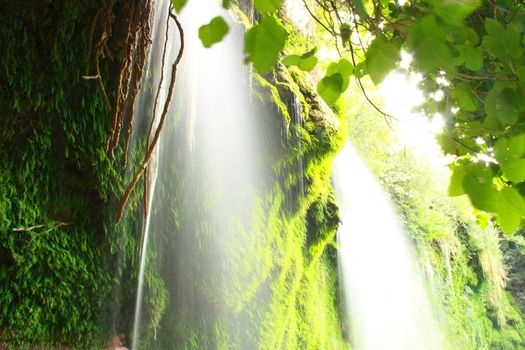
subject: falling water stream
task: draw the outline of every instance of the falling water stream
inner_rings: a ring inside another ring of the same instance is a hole
[[[243,329],[239,342],[247,341],[252,320],[245,320],[243,314],[232,315],[232,311],[248,301],[242,299],[243,289],[258,277],[256,271],[247,269],[240,254],[249,254],[250,245],[256,243],[255,236],[246,234],[252,230],[252,216],[263,184],[272,167],[262,165],[265,159],[264,133],[257,121],[269,119],[260,117],[263,112],[254,108],[250,94],[250,68],[243,63],[243,43],[244,29],[233,23],[228,12],[221,7],[220,1],[192,0],[183,9],[179,18],[184,29],[185,47],[168,116],[171,122],[163,131],[162,141],[149,173],[151,207],[143,226],[143,245],[133,328],[132,350],[145,348],[141,341],[149,325],[145,321],[148,297],[147,278],[151,252],[169,245],[173,251],[162,263],[161,272],[167,288],[174,297],[169,302],[164,328],[169,334],[160,335],[174,347],[194,340],[194,330],[200,330],[199,339],[217,338],[217,334],[232,334],[236,331],[228,328]],[[148,73],[150,78],[161,71],[160,61],[153,62],[151,57],[160,57],[163,47],[168,0],[159,1],[153,23],[155,29]],[[204,48],[198,37],[198,28],[220,14],[229,22],[230,32],[223,41],[208,49]],[[169,81],[173,59],[178,49],[178,34],[172,22],[168,35],[168,46],[164,82]],[[167,243],[159,232],[169,232],[171,236]],[[217,346],[213,340],[206,340],[205,346]]]
[[[340,274],[351,331],[351,340],[356,350],[445,350],[438,325],[434,318],[425,287],[407,236],[390,201],[385,193],[349,143],[335,160],[333,174],[336,198],[340,207],[340,216],[342,223],[339,228],[338,235]]]
[[[155,2],[152,35],[153,40],[151,46],[144,74],[141,85],[143,86],[137,97],[135,111],[137,120],[143,121],[149,114],[153,120],[152,126],[154,131],[157,127],[162,109],[162,105],[166,98],[167,92],[167,87],[166,78],[163,79],[163,83],[161,85],[161,75],[166,76],[170,70],[166,69],[171,65],[166,65],[162,68],[162,54],[164,47],[164,33],[169,29],[166,19],[168,15],[170,0],[161,0]],[[132,349],[136,348],[140,334],[139,329],[141,315],[144,290],[144,279],[147,253],[145,253],[148,248],[151,216],[148,214],[143,218],[140,247],[139,275],[138,280],[133,322],[132,343]],[[157,146],[150,159],[149,165],[146,171],[149,192],[144,195],[148,195],[146,213],[150,213],[155,191],[158,172],[158,162],[159,150]],[[160,83],[158,105],[155,107],[153,98],[155,91],[145,87],[149,85],[157,87]],[[174,51],[172,42],[168,40],[165,51],[170,52]],[[136,142],[137,135],[134,136],[133,142]],[[173,53],[167,55],[172,58]]]

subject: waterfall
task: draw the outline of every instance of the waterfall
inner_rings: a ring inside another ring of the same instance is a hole
[[[268,140],[261,125],[270,121],[264,110],[255,107],[251,97],[249,66],[244,64],[243,49],[244,28],[234,23],[227,10],[221,7],[220,1],[191,0],[179,15],[185,36],[185,48],[168,117],[171,123],[165,126],[150,180],[154,182],[158,171],[158,180],[150,186],[151,209],[144,225],[144,237],[134,321],[132,350],[150,347],[144,341],[146,331],[151,332],[151,315],[156,311],[148,309],[158,296],[149,295],[165,285],[169,296],[162,320],[162,333],[158,334],[154,324],[153,338],[163,347],[182,348],[191,342],[195,347],[198,342],[202,348],[215,348],[220,342],[233,342],[221,338],[235,335],[235,342],[242,348],[250,348],[257,330],[257,322],[254,318],[238,311],[250,303],[250,309],[258,313],[264,306],[260,296],[254,296],[258,282],[259,266],[255,260],[251,266],[241,262],[250,260],[247,256],[264,240],[257,236],[265,232],[254,232],[254,214],[262,197],[264,184],[271,183],[269,177],[272,171],[268,157]],[[229,22],[230,31],[223,41],[208,49],[204,48],[198,37],[198,28],[219,14]],[[162,44],[156,45],[158,38],[163,43],[168,0],[159,3],[154,19],[154,33],[151,57],[161,57]],[[168,37],[168,56],[164,81],[169,81],[172,60],[178,46],[178,35],[172,22]],[[150,77],[160,72],[161,65],[158,60],[148,65]],[[148,281],[148,270],[162,275],[162,281]],[[148,289],[148,283],[161,283],[153,288]],[[153,262],[152,256],[159,260]]]
[[[387,196],[349,143],[335,160],[333,172],[334,185],[342,222],[337,235],[338,242],[341,285],[351,330],[351,340],[356,350],[444,350],[444,347],[438,325],[434,318],[431,306],[406,233],[400,224],[395,210]]]

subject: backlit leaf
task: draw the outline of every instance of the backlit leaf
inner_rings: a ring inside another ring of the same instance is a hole
[[[210,48],[214,44],[221,41],[228,32],[229,30],[228,24],[226,22],[222,17],[218,16],[211,20],[209,24],[204,25],[199,28],[198,35],[203,44],[204,48]]]
[[[486,97],[485,102],[485,112],[490,116],[495,118],[505,125],[512,125],[516,123],[519,117],[519,114],[517,108],[519,104],[517,95],[515,91],[511,89],[500,90],[493,88]]]
[[[245,38],[245,46],[244,50],[247,55],[247,60],[253,63],[254,68],[260,73],[264,74],[270,71],[277,61],[279,54],[284,47],[287,36],[287,32],[275,18],[270,16],[266,17],[263,17],[262,20],[248,31]]]
[[[339,97],[343,91],[342,86],[343,88],[343,78],[340,73],[336,73],[330,76],[326,76],[320,80],[317,86],[317,91],[326,103],[330,105],[336,102]]]
[[[366,71],[370,76],[373,82],[376,84],[380,83],[386,76],[390,72],[395,68],[399,59],[400,51],[400,47],[397,45],[389,42],[382,37],[377,37],[371,44],[368,49],[366,55]]]
[[[480,0],[428,0],[433,5],[435,13],[446,22],[452,25],[457,25],[461,23],[461,21],[473,12],[480,6],[481,2]]]
[[[317,56],[316,58],[315,54],[317,50],[315,48],[304,54],[300,55],[290,55],[284,58],[282,62],[286,65],[291,66],[291,65],[296,66],[300,69],[304,71],[311,71],[316,65],[318,61]]]
[[[478,101],[476,95],[472,91],[469,85],[463,82],[461,82],[452,88],[451,94],[452,98],[457,102],[460,108],[466,111],[471,112],[475,111],[478,105]]]
[[[473,47],[467,46],[463,48],[462,53],[464,60],[464,64],[466,68],[472,71],[476,71],[480,70],[483,66],[483,54],[480,50]]]
[[[496,212],[497,207],[496,205],[498,194],[492,183],[492,171],[484,165],[479,163],[474,163],[467,166],[467,171],[463,179],[462,184],[463,188],[467,194],[472,204],[475,208],[489,212]]]
[[[463,179],[466,173],[466,170],[464,166],[460,165],[455,165],[457,166],[454,166],[449,185],[448,192],[449,196],[453,197],[458,196],[465,194],[465,192],[462,185]]]
[[[255,9],[261,13],[271,13],[277,10],[281,5],[283,1],[284,0],[254,0],[254,5]]]
[[[174,8],[177,12],[180,12],[185,5],[186,5],[187,1],[188,0],[171,0],[172,4]]]
[[[501,191],[499,193],[497,207],[497,221],[500,226],[506,233],[510,233],[516,230],[520,225],[523,216],[525,216],[525,201],[518,191],[511,187],[506,187]]]
[[[353,66],[347,59],[341,58],[337,62],[333,62],[328,66],[326,75],[328,76],[336,73],[340,73],[343,79],[342,86],[342,93],[346,90],[349,84],[349,79],[353,72],[354,68]]]

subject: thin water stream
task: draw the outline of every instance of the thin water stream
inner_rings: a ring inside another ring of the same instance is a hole
[[[139,93],[136,100],[135,119],[144,123],[144,119],[148,116],[153,119],[151,125],[152,131],[157,128],[167,94],[171,63],[175,54],[175,44],[173,40],[165,40],[166,34],[170,37],[174,37],[174,24],[170,29],[168,17],[170,6],[170,0],[157,0],[155,4],[152,25],[152,41]],[[140,335],[140,324],[144,291],[144,282],[151,221],[151,212],[154,199],[158,173],[159,147],[156,147],[150,159],[146,172],[145,180],[148,184],[147,200],[148,208],[144,208],[147,214],[143,218],[141,231],[139,270],[133,321],[132,341],[131,345],[132,349],[137,349]],[[162,63],[164,50],[167,54],[168,62],[163,67]],[[138,136],[135,132],[132,142],[135,143]],[[154,133],[151,133],[149,141],[151,143]],[[157,88],[159,93],[158,99],[156,98]]]

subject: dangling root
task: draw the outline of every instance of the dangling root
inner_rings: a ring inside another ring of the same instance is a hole
[[[97,80],[100,89],[107,107],[111,109],[110,102],[103,83],[100,68],[100,58],[111,57],[109,50],[107,46],[107,41],[112,33],[112,24],[114,18],[112,14],[116,0],[109,0],[104,2],[103,6],[99,8],[94,17],[90,30],[89,35],[87,57],[93,55],[95,70],[95,75],[90,75],[82,76],[82,79],[87,80]],[[94,53],[92,48],[93,39],[98,21],[102,22],[99,24],[100,30],[100,34],[96,44]]]
[[[152,117],[149,128],[148,135],[146,141],[146,149],[150,148],[150,142],[157,113],[157,108],[164,78],[164,72],[165,62],[167,47],[169,32],[170,15],[171,11],[169,11],[166,21],[165,39],[164,43],[162,56],[161,63],[161,73],[153,106],[153,110]],[[149,206],[149,189],[148,172],[149,164],[144,171],[143,208],[144,206],[143,213],[145,219],[148,216]]]
[[[112,125],[110,133],[106,142],[106,151],[110,153],[110,157],[114,159],[114,153],[118,145],[125,118],[126,112],[128,112],[128,122],[123,163],[124,169],[127,163],[127,155],[131,136],[133,129],[134,107],[134,102],[140,88],[143,73],[147,55],[147,50],[150,39],[151,28],[149,22],[152,9],[150,1],[144,1],[136,0],[129,3],[128,10],[128,24],[125,50],[126,54],[124,61],[120,68],[114,96]]]
[[[178,29],[180,38],[180,48],[177,57],[172,66],[172,71],[170,83],[167,96],[164,104],[162,113],[151,144],[147,148],[145,157],[139,169],[135,174],[131,182],[128,186],[120,202],[117,214],[117,222],[121,221],[124,209],[126,205],[130,195],[141,177],[144,173],[157,144],[168,112],[176,80],[178,63],[180,63],[184,50],[184,34],[183,29],[176,15],[170,12],[170,17],[174,19]]]

